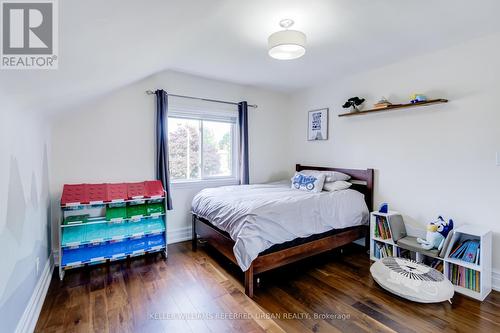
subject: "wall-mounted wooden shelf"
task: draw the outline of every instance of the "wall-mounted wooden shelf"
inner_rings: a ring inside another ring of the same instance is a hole
[[[397,109],[410,108],[414,107],[431,105],[433,104],[446,103],[449,101],[446,99],[436,99],[432,100],[429,100],[429,101],[413,103],[403,104],[397,104],[389,106],[385,108],[373,109],[366,110],[357,112],[353,112],[341,114],[337,115],[340,117],[351,116],[357,116],[366,114],[371,113],[389,111]]]

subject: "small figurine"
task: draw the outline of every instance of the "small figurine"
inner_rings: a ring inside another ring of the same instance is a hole
[[[388,213],[388,203],[383,203],[380,205],[379,212],[380,213],[384,213],[384,214]]]
[[[385,97],[382,97],[378,102],[374,104],[374,108],[377,109],[386,108],[392,105],[392,103],[388,101]]]
[[[361,111],[356,107],[362,104],[365,100],[364,98],[354,97],[352,97],[347,100],[342,107],[345,108],[353,107],[352,112],[357,112]]]
[[[415,103],[427,101],[427,97],[425,95],[421,94],[414,94],[411,96],[411,100],[410,103]]]

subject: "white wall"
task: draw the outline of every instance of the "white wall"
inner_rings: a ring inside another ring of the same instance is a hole
[[[52,190],[54,219],[52,224],[56,227],[59,216],[58,204],[63,183],[131,181],[154,179],[154,133],[155,97],[146,95],[144,90],[162,88],[173,93],[235,101],[247,100],[251,104],[258,104],[258,110],[249,109],[249,126],[250,182],[262,182],[280,179],[287,175],[288,147],[286,140],[288,134],[287,111],[287,96],[251,87],[211,80],[175,72],[168,71],[145,79],[114,92],[97,101],[58,115],[53,119]],[[182,188],[173,186],[172,193],[174,208],[168,215],[169,237],[176,239],[190,238],[190,205],[193,195],[202,188]],[[170,106],[193,105],[192,101],[170,98]],[[220,104],[203,103],[204,107],[227,107]],[[53,244],[57,248],[57,238]]]
[[[500,151],[500,114],[498,110],[498,92],[500,88],[500,33],[450,48],[340,80],[333,79],[294,96],[291,111],[293,130],[289,134],[291,148],[291,161],[311,164],[352,168],[376,168],[375,193],[375,203],[388,202],[392,209],[402,212],[408,224],[424,229],[424,224],[440,214],[454,219],[457,224],[471,223],[479,228],[488,228],[494,231],[494,268],[500,271],[500,166],[495,166],[495,153]],[[430,97],[450,99],[450,103],[362,116],[340,118],[336,115],[346,111],[340,107],[347,98],[354,96],[367,97],[366,108],[372,105],[379,97],[384,96],[395,103],[407,102],[412,92],[423,93]],[[308,142],[306,138],[307,110],[330,106],[330,139],[324,142]]]
[[[17,110],[0,108],[0,248],[1,258],[0,281],[0,331],[14,332],[18,323],[26,308],[44,269],[50,258],[50,221],[48,148],[49,138],[48,125],[42,117]],[[36,258],[39,258],[39,271],[36,270]]]

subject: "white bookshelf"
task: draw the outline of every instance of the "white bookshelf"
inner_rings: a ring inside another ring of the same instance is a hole
[[[481,230],[480,226],[465,225],[455,229],[452,236],[449,246],[445,254],[445,270],[444,274],[448,279],[450,274],[451,265],[461,266],[479,272],[480,276],[480,286],[479,291],[472,290],[461,286],[455,285],[455,291],[479,300],[484,300],[492,290],[492,232],[488,230]],[[479,264],[475,264],[458,259],[449,257],[451,252],[456,246],[459,243],[468,239],[474,239],[479,240],[480,244],[479,259],[480,257]]]
[[[382,244],[387,244],[392,247],[394,255],[397,247],[391,238],[387,239],[383,239],[375,236],[375,229],[376,217],[379,216],[389,217],[398,213],[390,211],[387,213],[372,212],[370,215],[370,259],[374,261],[380,260],[375,255],[375,247],[377,242],[384,243]],[[392,230],[391,233],[392,235]]]
[[[468,225],[464,225],[453,230],[452,238],[445,254],[444,258],[431,258],[420,252],[409,251],[415,255],[413,259],[419,262],[428,264],[431,260],[439,260],[443,262],[441,266],[442,268],[441,272],[448,278],[451,270],[451,265],[455,265],[478,271],[480,275],[480,289],[477,291],[453,284],[456,292],[481,301],[484,300],[491,291],[492,277],[492,232],[488,230],[476,230],[481,228]],[[467,239],[478,239],[480,242],[480,260],[479,265],[454,258],[449,258],[450,253],[460,241],[461,242]],[[392,249],[393,257],[399,257],[398,253],[401,249],[391,238],[387,239],[383,239],[375,236],[375,232],[376,216],[381,216],[389,218],[400,213],[393,211],[386,213],[372,212],[370,215],[370,260],[375,261],[381,260],[375,256],[375,247],[377,243],[387,244]],[[392,237],[392,230],[390,230],[390,223],[388,226]]]

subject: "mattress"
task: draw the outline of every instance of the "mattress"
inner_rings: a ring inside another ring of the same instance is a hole
[[[340,229],[367,224],[369,212],[362,193],[351,189],[332,192],[312,193],[289,188],[289,184],[279,183],[275,184],[241,185],[204,189],[195,196],[192,203],[192,213],[207,220],[218,228],[228,233],[235,243],[233,250],[238,264],[242,270],[246,271],[257,256],[274,245],[283,243],[298,238],[302,238],[336,229]]]

